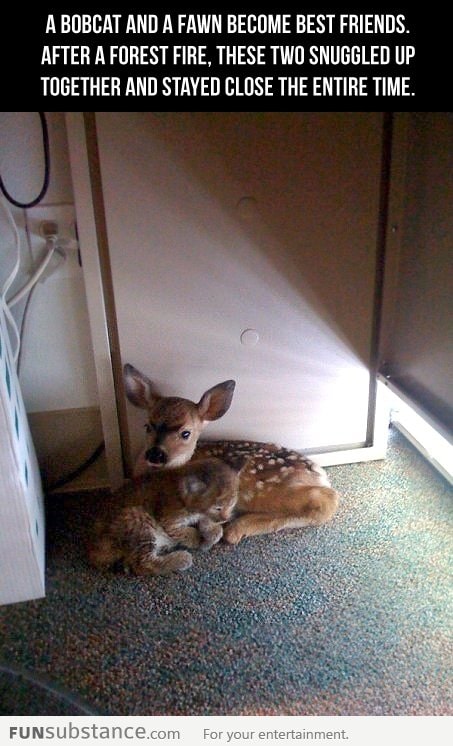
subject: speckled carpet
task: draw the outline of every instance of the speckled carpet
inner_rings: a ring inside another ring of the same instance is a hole
[[[337,517],[327,526],[247,539],[237,547],[219,545],[209,553],[196,553],[193,567],[184,574],[146,579],[98,572],[86,566],[82,542],[100,494],[53,497],[48,507],[47,598],[0,608],[1,662],[43,676],[80,698],[101,715],[453,715],[452,576],[453,495],[451,489],[398,433],[392,432],[388,457],[385,461],[330,468],[331,481],[344,497]],[[38,697],[28,714],[40,714]]]

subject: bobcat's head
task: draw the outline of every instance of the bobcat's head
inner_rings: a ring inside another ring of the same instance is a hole
[[[197,512],[205,514],[213,521],[222,523],[228,521],[231,517],[238,499],[239,475],[247,459],[240,457],[230,464],[214,457],[192,462],[183,468],[183,473],[179,481],[181,494],[186,507],[192,512]]]

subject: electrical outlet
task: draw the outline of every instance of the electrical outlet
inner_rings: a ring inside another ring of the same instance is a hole
[[[60,252],[64,252],[65,260],[59,262],[49,278],[59,279],[73,277],[79,277],[82,270],[79,261],[78,243],[76,233],[76,223],[74,205],[38,206],[26,210],[26,218],[33,262],[36,267],[45,254],[47,244],[45,237],[52,233],[53,225],[57,226],[57,239],[56,244]],[[45,276],[49,277],[49,273],[45,272]]]

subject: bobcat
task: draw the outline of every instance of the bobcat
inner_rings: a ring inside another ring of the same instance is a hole
[[[125,568],[138,575],[147,574],[156,575],[185,570],[192,565],[192,555],[185,550],[171,551],[178,545],[193,548],[209,549],[221,539],[223,533],[222,524],[231,518],[238,496],[239,473],[245,462],[243,458],[227,463],[214,457],[188,463],[182,467],[167,471],[158,471],[146,476],[120,491],[111,516],[98,524],[88,546],[88,561],[97,568],[105,568],[120,564]]]

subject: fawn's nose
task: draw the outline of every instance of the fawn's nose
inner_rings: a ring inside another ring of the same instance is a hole
[[[163,465],[167,463],[168,457],[166,453],[159,446],[154,446],[146,451],[145,456],[146,461],[154,465]]]

